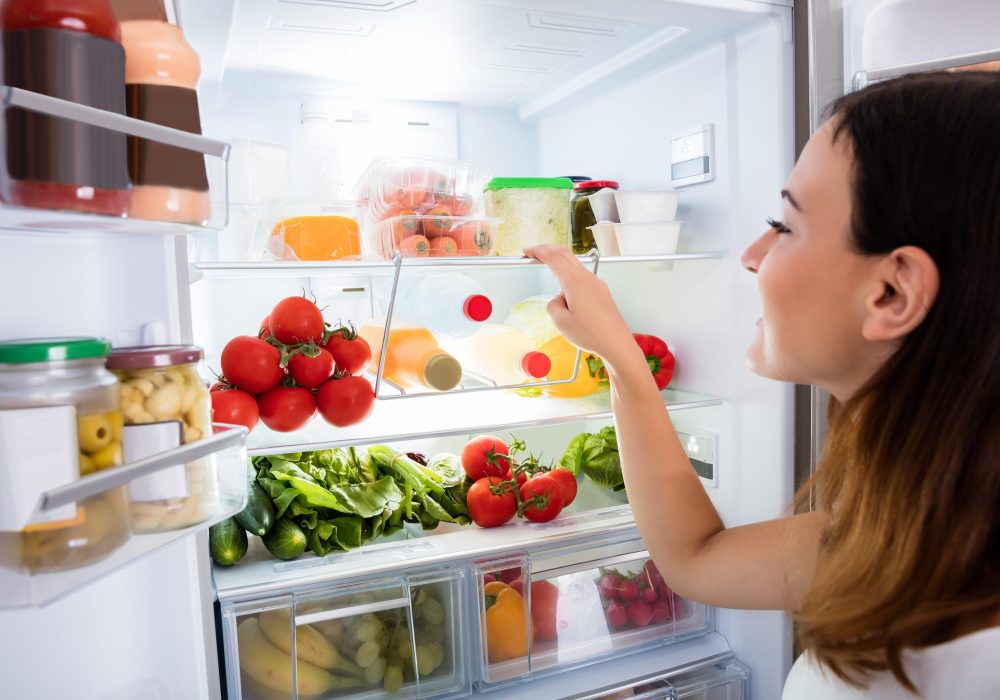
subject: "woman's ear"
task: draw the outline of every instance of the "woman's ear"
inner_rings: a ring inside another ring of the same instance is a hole
[[[889,253],[878,265],[874,274],[877,287],[865,300],[865,317],[862,327],[862,335],[867,341],[899,340],[914,330],[925,318],[936,298],[939,287],[939,274],[936,264],[927,252],[916,246],[904,246]]]

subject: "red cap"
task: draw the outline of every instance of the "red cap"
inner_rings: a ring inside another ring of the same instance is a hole
[[[579,182],[574,185],[574,190],[589,189],[600,189],[607,188],[618,189],[620,185],[617,181],[605,180],[593,180],[587,181]]]
[[[489,319],[492,313],[492,303],[488,297],[480,294],[476,294],[468,297],[464,302],[463,309],[465,316],[470,320],[477,322],[483,322]]]
[[[551,360],[546,354],[536,351],[525,353],[521,360],[521,369],[527,376],[535,378],[543,378],[547,376],[551,369]]]

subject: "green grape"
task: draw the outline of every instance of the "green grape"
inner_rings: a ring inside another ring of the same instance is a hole
[[[436,600],[428,598],[422,607],[422,613],[425,620],[432,626],[439,626],[443,624],[445,617],[444,607]]]
[[[379,657],[370,665],[364,669],[364,678],[367,683],[371,685],[376,685],[382,682],[388,663],[385,658]]]
[[[355,626],[353,634],[355,638],[360,642],[367,642],[375,640],[381,631],[381,625],[377,620],[367,619],[363,619]]]
[[[393,639],[394,643],[397,647],[402,645],[405,642],[409,642],[410,637],[409,635],[409,631],[404,625],[396,628],[393,634]]]
[[[433,659],[433,668],[436,669],[443,663],[445,656],[444,648],[442,644],[435,642],[428,645],[428,647]]]
[[[403,674],[401,666],[391,665],[385,669],[383,680],[383,686],[386,692],[391,693],[396,693],[401,689],[403,681]]]
[[[412,646],[408,635],[403,641],[397,643],[397,651],[404,661],[412,658]]]
[[[416,650],[417,670],[421,676],[428,676],[433,670],[434,665],[433,662],[434,658],[432,653],[428,647],[424,646],[417,646]]]
[[[377,643],[373,641],[367,641],[361,645],[355,655],[355,661],[360,667],[367,668],[378,659],[381,651]]]
[[[425,628],[424,634],[430,641],[435,642],[444,643],[446,636],[444,626],[436,626]]]

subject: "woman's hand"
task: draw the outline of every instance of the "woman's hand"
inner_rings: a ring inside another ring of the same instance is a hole
[[[524,249],[525,255],[536,259],[545,264],[552,270],[560,284],[562,291],[548,304],[548,310],[557,328],[573,344],[600,357],[612,367],[625,358],[636,354],[636,344],[629,329],[621,315],[605,282],[586,269],[569,249],[550,245],[539,245]]]

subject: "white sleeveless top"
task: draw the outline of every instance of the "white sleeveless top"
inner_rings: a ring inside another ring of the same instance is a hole
[[[808,653],[801,655],[794,664],[785,683],[781,700],[913,700],[917,697],[933,700],[1000,699],[1000,627],[992,627],[963,636],[942,644],[903,652],[903,662],[908,676],[921,695],[915,696],[901,685],[889,671],[873,674],[867,689],[858,689],[843,682],[831,672],[819,666]]]

